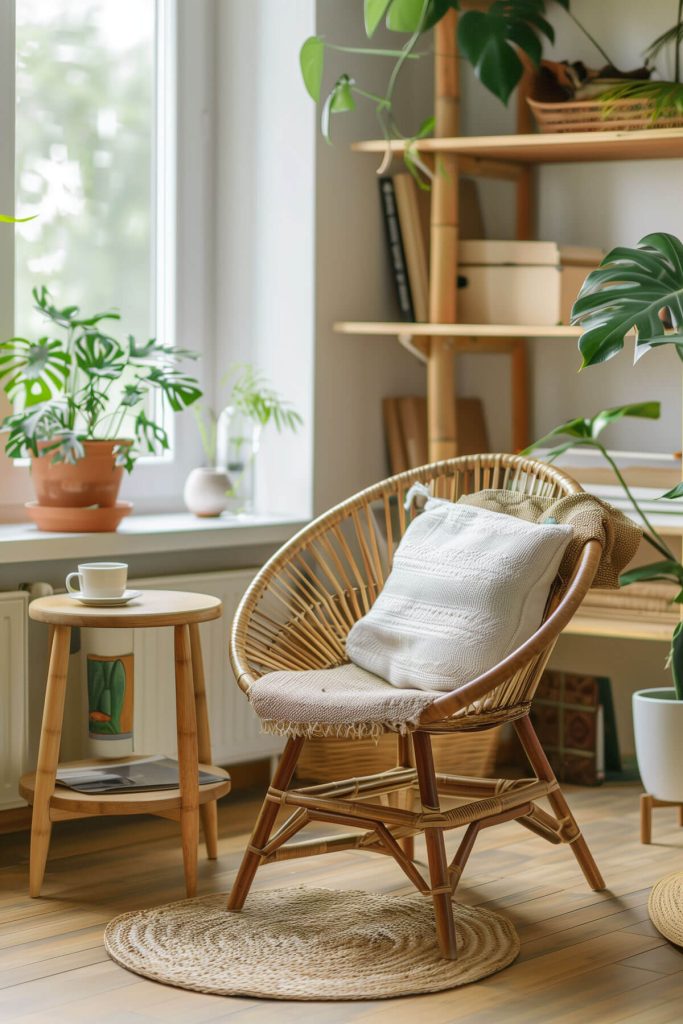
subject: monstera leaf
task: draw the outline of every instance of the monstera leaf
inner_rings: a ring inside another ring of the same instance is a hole
[[[27,407],[45,402],[64,389],[71,363],[71,357],[67,354],[61,341],[45,337],[33,342],[23,338],[16,337],[0,343],[0,380],[5,380],[4,387],[5,391],[12,402],[19,400]]]
[[[545,0],[495,0],[486,11],[466,11],[460,15],[458,26],[458,41],[461,52],[470,61],[477,76],[485,87],[506,104],[512,92],[521,79],[524,71],[524,66],[519,55],[521,50],[536,67],[540,62],[542,50],[541,35],[554,42],[554,29],[544,17],[545,9]]]
[[[554,440],[559,437],[566,437],[571,439],[546,454],[548,459],[555,458],[577,444],[599,447],[598,439],[606,427],[625,417],[659,419],[661,410],[660,403],[655,400],[638,403],[633,403],[600,411],[592,417],[576,418],[565,422],[557,426],[527,447],[521,454],[526,455]]]
[[[636,331],[635,362],[652,347],[664,344],[683,345],[683,245],[679,239],[668,233],[652,233],[641,239],[636,248],[617,247],[607,254],[599,268],[589,274],[573,307],[571,321],[584,329],[579,344],[584,367],[609,360],[623,348],[625,337],[632,329]]]

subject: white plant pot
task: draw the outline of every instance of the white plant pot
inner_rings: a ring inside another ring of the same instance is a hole
[[[633,714],[637,760],[645,791],[660,800],[683,803],[683,701],[676,700],[674,688],[641,690],[633,694]]]
[[[183,493],[184,501],[189,511],[199,517],[217,517],[228,508],[229,501],[229,492],[231,488],[231,481],[226,471],[222,469],[209,467],[200,467],[192,470],[186,480]]]

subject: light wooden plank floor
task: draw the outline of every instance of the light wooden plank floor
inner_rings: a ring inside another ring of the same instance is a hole
[[[611,890],[599,895],[588,890],[568,848],[550,846],[513,823],[485,831],[480,838],[459,891],[461,901],[498,908],[512,919],[523,941],[520,957],[511,968],[475,985],[439,994],[387,1001],[344,1003],[283,1003],[215,997],[175,990],[134,976],[109,961],[100,942],[104,924],[118,912],[183,898],[179,837],[174,824],[158,819],[104,819],[55,825],[44,898],[31,901],[27,895],[27,834],[0,836],[0,1021],[38,1024],[89,1022],[93,1024],[192,1024],[223,1021],[250,1024],[326,1022],[364,1024],[446,1024],[456,1021],[466,1024],[613,1024],[663,1024],[683,1019],[683,954],[666,943],[650,925],[646,907],[649,888],[658,877],[683,866],[683,829],[678,829],[672,808],[655,812],[654,845],[645,848],[638,841],[638,788],[612,785],[596,789],[568,789],[569,798]],[[266,866],[257,874],[257,887],[302,884],[392,892],[410,891],[397,867],[373,854],[349,853]],[[200,893],[228,890],[257,805],[253,796],[224,799],[220,814],[220,861],[200,863]]]

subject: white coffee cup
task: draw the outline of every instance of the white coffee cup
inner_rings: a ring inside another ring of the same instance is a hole
[[[126,589],[128,568],[127,563],[103,562],[78,564],[78,572],[69,573],[66,579],[66,589],[71,593],[79,593],[86,598],[116,599],[123,596]],[[74,580],[79,581],[77,586],[71,585]]]

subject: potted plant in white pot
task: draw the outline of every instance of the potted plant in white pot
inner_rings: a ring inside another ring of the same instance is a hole
[[[35,340],[16,337],[0,343],[0,378],[14,411],[2,421],[2,431],[7,433],[6,452],[10,458],[30,458],[37,501],[27,503],[27,511],[41,529],[95,532],[113,530],[132,507],[130,503],[116,502],[123,472],[132,470],[139,455],[169,448],[167,431],[154,417],[148,399],[156,392],[174,413],[194,403],[202,395],[197,381],[178,368],[181,358],[195,358],[194,353],[160,344],[154,338],[140,344],[130,335],[124,344],[105,332],[103,322],[119,320],[119,313],[109,311],[84,317],[76,306],[56,307],[46,287],[33,291],[36,307],[49,324],[49,333]]]
[[[578,343],[583,357],[582,368],[609,360],[622,350],[627,333],[635,330],[635,362],[652,348],[672,344],[683,361],[683,242],[668,233],[652,233],[641,240],[636,248],[619,247],[609,252],[599,267],[589,274],[572,309],[572,322],[585,329]],[[637,761],[646,791],[658,800],[683,804],[683,623],[677,624],[673,632],[668,662],[672,675],[673,687],[641,690],[632,697]],[[657,552],[657,560],[624,573],[620,580],[622,586],[650,580],[667,580],[681,588],[673,601],[683,605],[683,563],[660,535],[630,489],[618,467],[598,437],[606,426],[624,416],[659,417],[659,402],[646,402],[603,411],[589,419],[578,418],[562,424],[527,448],[527,453],[559,437],[569,438],[546,455],[554,459],[572,447],[589,446],[599,450],[612,469],[642,525],[644,538]],[[683,497],[683,482],[661,496],[672,501]]]

